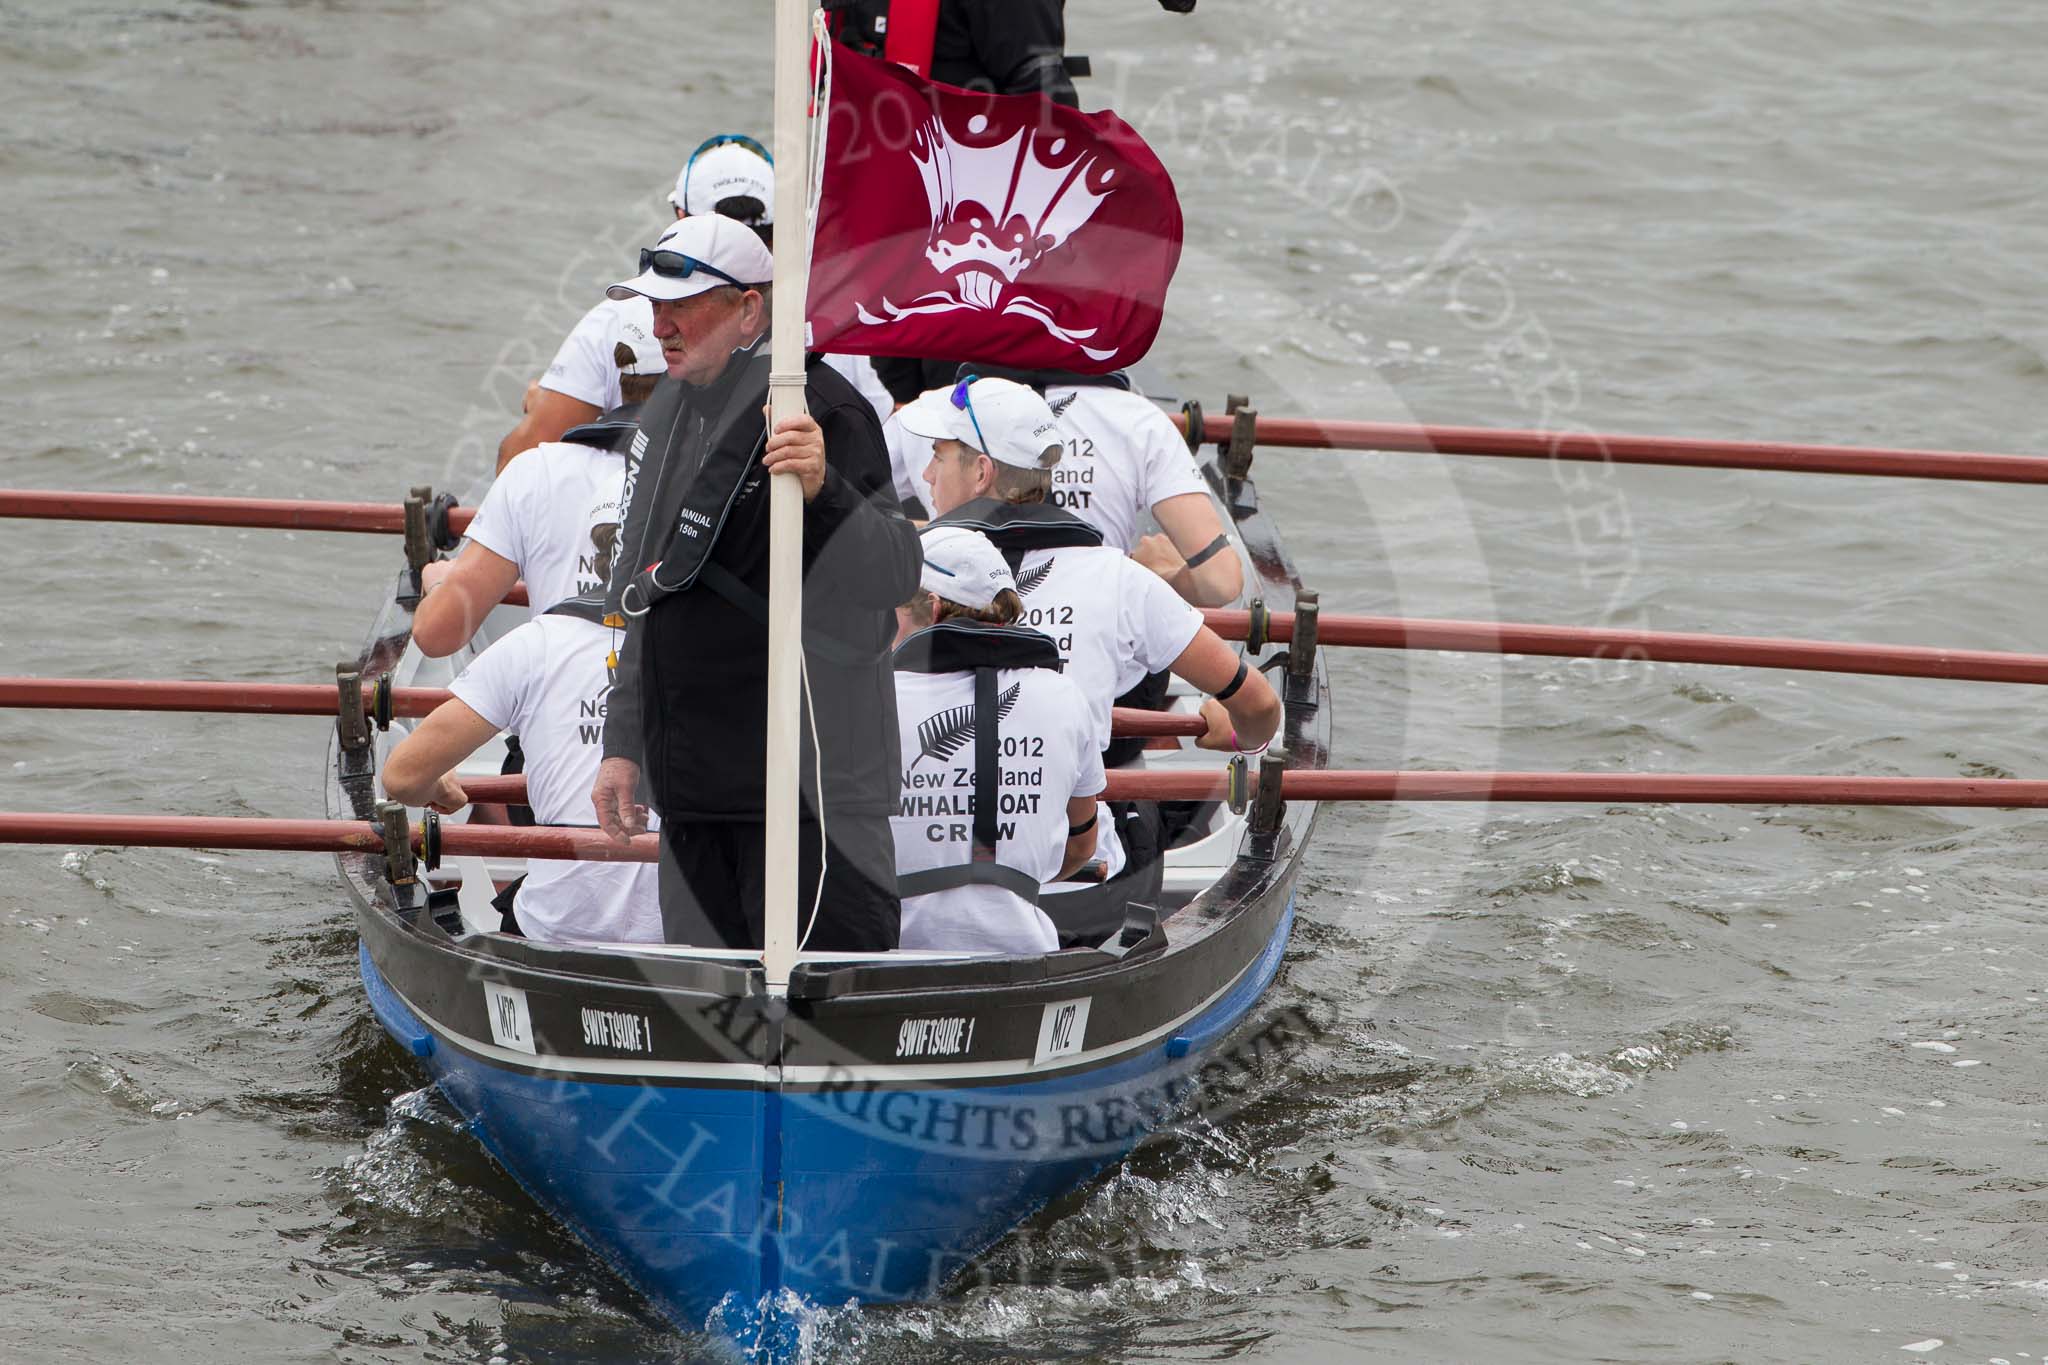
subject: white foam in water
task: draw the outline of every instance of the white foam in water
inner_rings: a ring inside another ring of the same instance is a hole
[[[1902,1345],[1899,1349],[1910,1352],[1923,1353],[1937,1349],[1945,1343],[1942,1339],[1931,1338],[1921,1341]]]
[[[1913,1042],[1910,1046],[1916,1049],[1931,1051],[1941,1053],[1952,1053],[1957,1050],[1953,1045],[1945,1042],[1929,1040]]]
[[[1712,1301],[1716,1297],[1710,1292],[1696,1290],[1691,1292],[1690,1297],[1695,1300],[1704,1301]]]

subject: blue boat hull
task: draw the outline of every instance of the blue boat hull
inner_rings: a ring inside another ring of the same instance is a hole
[[[780,1084],[622,1078],[614,1083],[501,1064],[433,1030],[379,972],[365,943],[359,965],[372,1009],[386,1030],[418,1056],[494,1158],[559,1219],[674,1322],[698,1327],[722,1304],[745,1312],[786,1290],[821,1305],[930,1297],[1017,1223],[1126,1155],[1144,1135],[1194,1103],[1203,1066],[1254,1006],[1278,969],[1292,922],[1291,894],[1260,951],[1216,998],[1168,1032],[1101,1066],[983,1084]]]

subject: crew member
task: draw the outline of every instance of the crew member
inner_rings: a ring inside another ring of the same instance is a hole
[[[1010,568],[984,536],[958,527],[933,527],[922,535],[924,565],[920,592],[900,611],[895,664],[903,779],[899,809],[892,820],[902,912],[901,947],[970,953],[1042,954],[1059,948],[1058,931],[1038,905],[1041,885],[1072,875],[1087,863],[1096,849],[1097,799],[1106,783],[1091,710],[1074,684],[1061,675],[1058,648],[1045,634],[1015,626],[1022,607]]]
[[[822,0],[838,41],[865,55],[895,61],[932,80],[967,89],[998,94],[1042,94],[1057,103],[1076,108],[1079,103],[1065,60],[1064,0],[872,0]]]
[[[447,656],[463,646],[516,582],[525,578],[530,606],[538,613],[565,599],[602,590],[609,574],[609,555],[598,556],[591,539],[598,527],[620,523],[626,450],[637,429],[637,410],[666,372],[665,354],[652,333],[649,328],[615,344],[612,387],[626,402],[596,421],[569,429],[560,441],[545,442],[501,470],[466,531],[467,546],[452,560],[430,563],[421,575],[425,594],[413,616],[413,642],[429,657]]]
[[[646,300],[636,296],[623,300],[602,299],[580,319],[541,378],[527,388],[522,419],[500,443],[497,466],[502,471],[514,457],[536,445],[560,439],[564,432],[620,405],[616,370],[610,363],[614,346],[634,332],[651,336],[652,316]],[[757,140],[734,134],[722,134],[706,140],[688,158],[668,199],[676,219],[715,212],[747,224],[772,245],[774,181],[771,156]]]
[[[590,790],[601,756],[603,719],[612,687],[607,664],[611,632],[601,624],[602,602],[594,597],[565,601],[507,634],[471,662],[451,685],[452,699],[438,707],[389,753],[382,771],[383,786],[392,799],[453,815],[468,802],[454,769],[501,730],[521,735],[526,756],[528,802],[542,824],[590,827],[596,823]],[[651,863],[534,860],[512,896],[498,900],[509,930],[539,941],[661,942],[664,937],[657,892],[658,872]]]
[[[937,443],[924,477],[937,525],[958,525],[982,531],[1013,564],[1024,611],[1019,623],[1052,635],[1073,678],[1094,710],[1098,742],[1108,749],[1113,702],[1147,673],[1169,671],[1209,695],[1201,710],[1209,728],[1197,744],[1214,750],[1262,751],[1278,727],[1282,710],[1273,689],[1154,574],[1102,542],[1099,530],[1049,503],[1057,428],[1045,401],[1025,385],[992,378],[963,380],[950,390],[934,390],[897,414],[907,430]],[[1051,897],[1044,904],[1068,943],[1096,940],[1121,926],[1125,904],[1155,897],[1163,867],[1157,806],[1118,809],[1102,832],[1100,857],[1108,886]],[[1111,751],[1110,762],[1129,761],[1135,753]]]
[[[804,643],[808,696],[799,767],[804,795],[798,861],[803,915],[821,894],[823,909],[806,932],[811,949],[880,951],[897,945],[899,913],[889,824],[900,782],[894,691],[888,653],[895,631],[894,609],[917,589],[920,561],[916,533],[897,508],[875,412],[835,370],[812,363],[805,378],[809,413],[765,430],[771,256],[756,236],[729,218],[693,215],[674,224],[641,258],[641,272],[609,293],[649,297],[671,376],[641,410],[646,453],[628,461],[626,515],[607,605],[628,617],[594,798],[600,824],[617,839],[639,831],[645,814],[638,795],[643,772],[664,822],[663,913],[670,942],[754,948],[762,944],[769,522],[767,476],[778,471],[799,479],[804,500]]]
[[[962,365],[953,381],[972,372],[1025,383],[1042,395],[1058,419],[1064,455],[1053,473],[1049,502],[1102,530],[1104,544],[1130,555],[1165,579],[1185,600],[1197,606],[1224,606],[1236,601],[1243,587],[1240,557],[1224,533],[1216,505],[1179,432],[1158,406],[1134,390],[1123,371],[1098,376]],[[893,422],[885,427],[897,491],[906,500],[924,498],[923,475],[931,459],[932,443]],[[1144,534],[1141,529],[1148,512],[1163,534]]]

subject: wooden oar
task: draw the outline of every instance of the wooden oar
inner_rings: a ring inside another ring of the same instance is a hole
[[[2048,483],[2048,456],[1698,439],[1602,433],[1258,417],[1254,423],[1258,446],[1400,452],[1667,466],[2038,484]],[[1203,422],[1206,440],[1228,442],[1235,426],[1230,416],[1209,416]],[[1185,431],[1185,417],[1173,419]]]
[[[1290,799],[1323,801],[1757,805],[2048,808],[2048,781],[2000,779],[1510,772],[1298,770],[1283,774],[1282,795]],[[300,850],[321,852],[380,851],[384,845],[378,827],[367,822],[24,812],[0,812],[0,843]],[[592,828],[516,827],[446,822],[440,826],[443,856],[537,857],[605,861],[652,861],[658,857],[658,837],[647,834],[622,847]],[[1208,800],[1225,796],[1224,773],[1115,770],[1109,774],[1109,800]],[[524,777],[472,778],[463,784],[473,801],[518,802],[524,797]],[[416,826],[407,835],[417,844]]]
[[[0,708],[153,711],[240,714],[334,715],[338,691],[332,684],[269,684],[175,680],[0,677]],[[1120,737],[1201,736],[1207,729],[1199,715],[1158,712],[1114,707],[1111,734]],[[449,690],[432,688],[395,688],[391,690],[391,713],[398,717],[421,717],[450,699]]]
[[[2048,655],[1708,634],[1343,614],[1320,612],[1317,638],[1321,645],[1749,666],[1779,669],[2014,683],[2048,683]],[[1252,613],[1236,609],[1208,609],[1204,619],[1223,639],[1242,640],[1248,637]],[[1280,643],[1293,639],[1294,619],[1291,613],[1270,613],[1267,638]]]
[[[2048,807],[2048,781],[2005,779],[1581,773],[1330,770],[1295,770],[1282,775],[1282,797],[1312,801],[1548,803],[1982,807]],[[1227,792],[1224,772],[1112,769],[1104,799],[1196,801],[1225,799]],[[524,775],[460,779],[471,801],[524,805],[527,795]]]
[[[154,523],[271,529],[403,534],[405,514],[402,504],[305,501],[298,500],[0,489],[0,517]],[[450,531],[460,534],[474,515],[473,509],[456,507],[447,512]]]
[[[385,847],[379,827],[369,822],[212,817],[127,816],[30,812],[0,812],[0,842],[16,843],[379,853]],[[534,857],[598,861],[654,861],[658,856],[658,835],[645,835],[622,847],[596,829],[558,827],[515,827],[448,822],[440,825],[443,856]],[[408,834],[416,848],[420,839],[417,825]]]

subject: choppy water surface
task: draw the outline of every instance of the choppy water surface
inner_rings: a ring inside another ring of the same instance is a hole
[[[810,1354],[824,1360],[2032,1360],[2048,1357],[2041,817],[2023,812],[1406,807],[1333,812],[1323,825],[1288,966],[1269,1003],[1330,1021],[1319,1042],[1220,1122],[1159,1143],[1018,1234],[946,1303],[817,1319]],[[1153,139],[1181,183],[1191,236],[1160,361],[1196,394],[1251,391],[1266,412],[2044,450],[2047,101],[2032,74],[2048,17],[2018,0],[1929,9],[1886,0],[1810,4],[1287,0],[1176,19],[1136,0],[1073,0],[1073,46],[1096,58],[1091,105],[1114,104]],[[135,7],[32,0],[0,24],[0,322],[7,485],[392,499],[411,483],[468,484],[567,324],[654,224],[680,155],[710,130],[765,127],[765,7],[190,3]],[[670,1360],[704,1349],[669,1333],[491,1166],[372,1023],[354,980],[354,934],[320,858],[33,848],[1,854],[0,1355],[13,1360]],[[2024,489],[1271,451],[1256,471],[1310,579],[1341,609],[2039,649],[2038,493]],[[1434,655],[1348,654],[1336,666],[1346,764],[2040,776],[2047,733],[2032,692],[1978,685]],[[372,538],[0,523],[0,672],[306,680],[353,646],[394,546]],[[322,727],[307,720],[0,714],[0,806],[290,816],[314,812]]]

